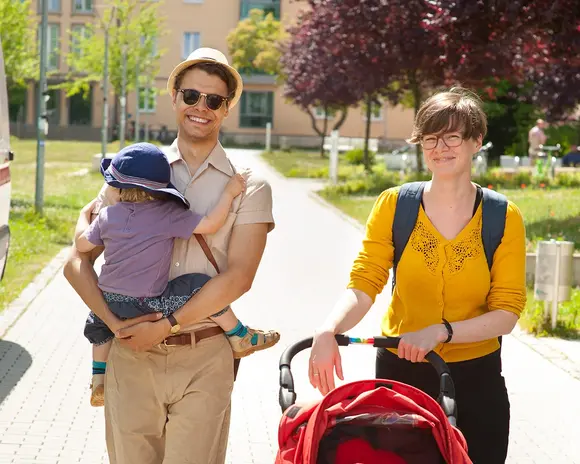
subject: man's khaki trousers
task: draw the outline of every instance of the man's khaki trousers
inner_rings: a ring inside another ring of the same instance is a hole
[[[223,334],[199,341],[195,346],[158,346],[147,352],[137,353],[123,347],[115,339],[108,359],[105,383],[105,410],[107,447],[111,464],[223,464],[225,460],[230,420],[230,404],[233,385],[233,360],[231,347]]]

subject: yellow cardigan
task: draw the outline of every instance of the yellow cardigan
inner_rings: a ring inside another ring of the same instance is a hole
[[[421,206],[415,227],[398,265],[395,291],[382,323],[382,335],[395,336],[419,330],[438,323],[444,318],[451,322],[471,319],[492,310],[501,309],[520,315],[526,304],[525,267],[525,230],[521,213],[515,204],[508,202],[504,238],[495,253],[490,274],[481,238],[482,208],[481,203],[475,214],[463,230],[452,240],[445,239],[431,223]],[[385,191],[379,196],[368,218],[363,246],[353,265],[348,287],[361,290],[374,300],[386,284],[393,263],[394,251],[392,240],[392,228],[398,193],[398,187]],[[480,342],[460,344],[441,344],[435,350],[448,362],[468,360],[486,355],[498,349],[499,345],[497,338]]]

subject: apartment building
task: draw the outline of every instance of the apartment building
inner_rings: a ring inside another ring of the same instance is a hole
[[[252,8],[260,8],[273,14],[288,24],[295,20],[300,9],[305,8],[305,3],[294,0],[164,0],[161,9],[166,19],[167,33],[159,39],[159,48],[165,51],[160,62],[160,71],[152,83],[160,94],[141,88],[139,102],[139,121],[155,131],[164,126],[175,132],[176,126],[169,97],[164,91],[167,78],[174,66],[188,56],[191,51],[199,47],[214,47],[227,53],[226,36]],[[243,75],[245,90],[240,102],[230,113],[223,126],[225,140],[243,144],[263,141],[267,122],[271,122],[274,144],[284,135],[290,145],[317,145],[318,137],[313,129],[310,117],[298,107],[284,99],[282,86],[277,86],[274,77],[261,74]],[[49,102],[49,138],[64,138],[99,139],[102,116],[103,96],[100,83],[94,83],[87,101],[79,95],[68,99],[62,90],[52,90]],[[49,67],[52,72],[49,83],[53,84],[64,78],[67,72],[65,58],[71,47],[69,31],[82,29],[87,22],[96,20],[97,12],[102,9],[103,0],[49,0],[48,38],[50,50]],[[413,114],[411,110],[385,104],[372,110],[371,136],[399,145],[411,132]],[[359,138],[364,136],[366,118],[361,108],[351,108],[340,130],[341,136]],[[28,90],[26,107],[20,116],[20,130],[34,129],[36,88],[31,84]],[[137,101],[137,92],[131,92],[127,100],[127,113],[134,119]],[[325,114],[319,109],[313,109],[321,127]],[[34,12],[40,25],[40,16],[37,4]]]

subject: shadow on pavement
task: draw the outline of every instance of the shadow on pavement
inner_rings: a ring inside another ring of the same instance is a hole
[[[0,339],[0,405],[10,393],[13,388],[17,385],[20,379],[30,367],[32,362],[32,356],[21,346],[12,342]]]

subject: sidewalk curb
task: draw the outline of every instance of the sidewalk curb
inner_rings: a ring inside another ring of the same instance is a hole
[[[69,253],[70,247],[65,247],[57,254],[27,286],[23,290],[20,294],[4,311],[0,312],[0,340],[4,337],[9,330],[27,310],[31,304],[41,292],[54,278],[61,269],[64,264]]]
[[[580,381],[580,366],[567,356],[565,352],[552,345],[550,337],[536,337],[525,332],[520,328],[517,325],[511,335],[520,342],[527,346],[560,369],[567,373],[572,377]]]
[[[365,231],[365,226],[364,226],[356,220],[351,217],[334,205],[326,200],[322,197],[315,191],[309,189],[308,193],[309,197],[321,204],[332,210],[339,216],[344,220],[363,232]]]

